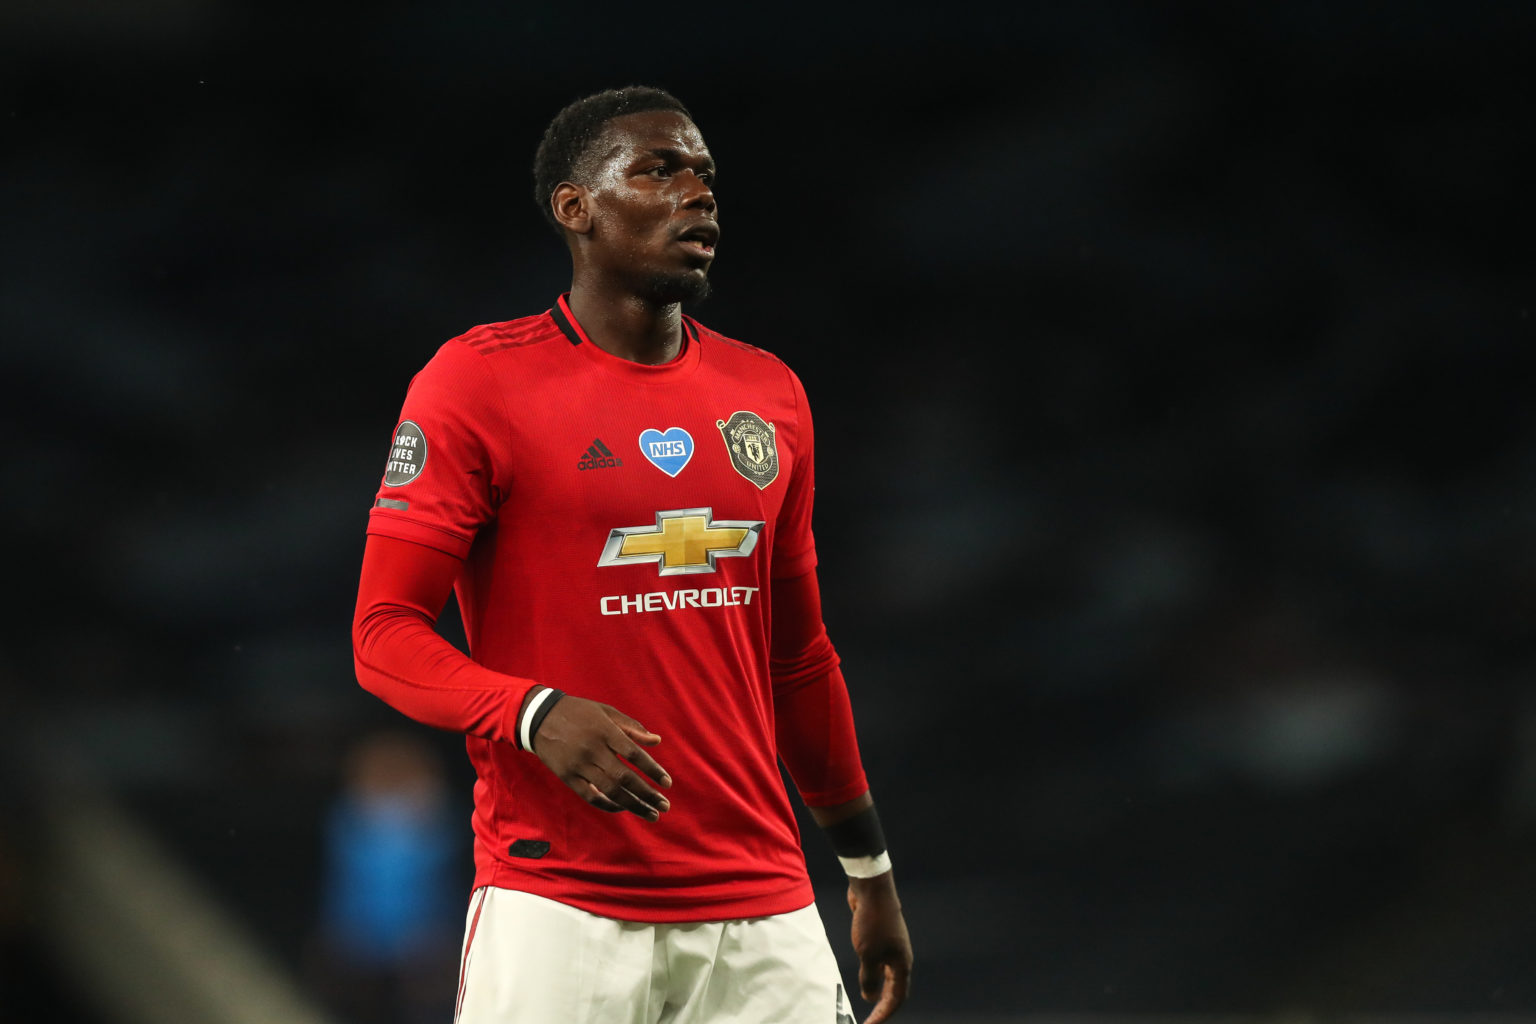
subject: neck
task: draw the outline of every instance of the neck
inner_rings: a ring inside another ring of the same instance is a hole
[[[680,353],[683,339],[680,302],[658,305],[633,294],[604,289],[584,281],[579,274],[572,286],[568,301],[572,312],[591,341],[606,352],[629,361],[653,365],[669,362]]]

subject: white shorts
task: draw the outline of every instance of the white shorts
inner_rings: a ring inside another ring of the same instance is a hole
[[[782,915],[720,922],[649,924],[610,919],[520,891],[483,887],[473,893],[467,918],[455,1022],[470,1024],[768,1024],[852,1024],[853,1017],[826,934],[814,905]]]

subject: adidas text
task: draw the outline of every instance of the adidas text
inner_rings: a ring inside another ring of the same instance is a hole
[[[594,440],[579,460],[577,464],[577,469],[582,471],[594,469],[609,468],[617,468],[623,465],[622,461],[599,438]]]

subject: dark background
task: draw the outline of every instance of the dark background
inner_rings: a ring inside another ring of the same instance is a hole
[[[280,961],[300,972],[319,897],[320,823],[350,741],[398,719],[353,682],[347,634],[366,517],[407,380],[441,342],[475,324],[544,310],[568,283],[568,261],[531,202],[528,168],[542,126],[570,98],[631,80],[668,87],[691,107],[718,161],[723,241],[702,321],[781,355],[801,374],[818,415],[818,533],[827,621],[843,657],[919,957],[912,1018],[948,1011],[1536,1011],[1536,559],[1529,147],[1536,7],[1503,3],[1057,4],[1018,8],[777,6],[753,14],[699,6],[157,2],[7,7],[0,16],[4,517],[9,538],[0,914],[11,1006],[58,969],[26,896],[41,871],[27,838],[46,775],[88,769],[221,895]],[[846,956],[836,861],[816,834],[806,844],[835,947]],[[456,740],[434,736],[465,803],[470,779]]]

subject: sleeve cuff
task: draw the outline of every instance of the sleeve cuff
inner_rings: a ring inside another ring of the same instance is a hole
[[[846,802],[867,792],[870,788],[864,773],[861,769],[855,780],[834,789],[813,791],[809,792],[801,790],[800,795],[807,806],[816,807],[832,806]]]

